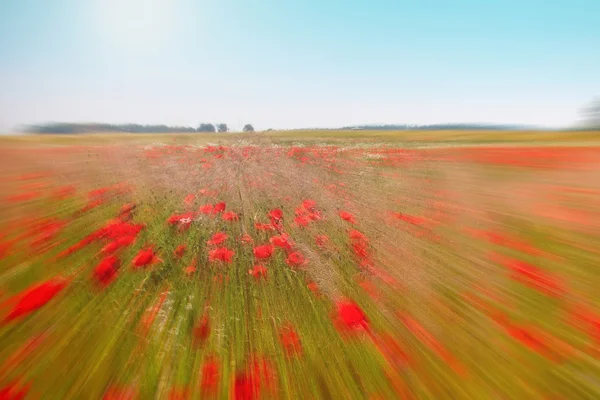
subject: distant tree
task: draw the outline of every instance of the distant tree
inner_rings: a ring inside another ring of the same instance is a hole
[[[213,124],[205,123],[201,123],[199,127],[197,128],[197,132],[216,132],[215,126]]]
[[[247,124],[243,127],[243,131],[246,132],[253,132],[255,131],[253,126],[251,124]]]
[[[600,129],[600,98],[596,98],[591,102],[589,106],[585,107],[582,112],[584,118],[584,122],[587,127],[593,129]]]
[[[217,127],[218,132],[228,132],[228,128],[227,124],[223,123],[217,124]]]

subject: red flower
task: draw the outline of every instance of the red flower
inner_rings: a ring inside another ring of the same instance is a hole
[[[302,253],[298,252],[294,252],[290,254],[289,254],[285,261],[288,265],[292,267],[296,266],[300,266],[304,265],[306,261],[305,258]]]
[[[307,288],[312,292],[316,294],[317,293],[319,292],[319,287],[317,283],[315,282],[311,282],[307,284]]]
[[[234,385],[233,400],[250,400],[254,399],[259,398],[260,390],[260,381],[253,378],[251,374],[240,373],[235,376]]]
[[[354,229],[353,229],[349,232],[349,236],[351,240],[358,241],[362,241],[367,242],[368,240],[366,236],[360,232]]]
[[[225,262],[230,263],[232,262],[232,258],[235,253],[233,250],[230,250],[225,247],[222,247],[209,251],[209,261],[221,261]]]
[[[168,400],[186,400],[190,398],[190,389],[186,387],[179,387],[177,388],[172,388],[169,393],[168,396]]]
[[[356,242],[352,244],[352,248],[356,256],[363,259],[368,257],[368,250],[367,245],[363,242]]]
[[[302,353],[302,349],[301,345],[300,338],[295,329],[291,325],[287,325],[282,327],[279,331],[279,337],[280,341],[284,348],[288,356],[299,355]]]
[[[284,234],[283,234],[279,236],[274,236],[270,238],[270,243],[275,246],[278,247],[285,249],[290,249],[292,248],[292,244],[288,235]]]
[[[68,283],[68,280],[58,277],[47,281],[29,288],[20,294],[15,296],[16,304],[5,318],[4,323],[10,322],[20,317],[25,316],[37,310],[46,304],[66,287]]]
[[[310,199],[307,199],[302,202],[302,207],[306,210],[312,210],[316,207],[316,203],[315,201]]]
[[[273,252],[274,248],[272,245],[260,245],[262,246],[255,247],[253,253],[254,251],[254,256],[259,259],[265,259],[271,257],[271,256]]]
[[[138,393],[138,389],[135,387],[122,387],[112,386],[105,392],[102,399],[105,400],[133,400],[137,398]]]
[[[201,206],[198,211],[203,214],[207,215],[213,213],[214,207],[212,204],[208,204]]]
[[[211,330],[209,316],[205,314],[194,328],[193,333],[194,338],[196,342],[200,344],[204,344],[208,338]]]
[[[361,308],[353,302],[349,301],[342,301],[337,303],[336,307],[337,311],[336,321],[336,327],[343,332],[354,331],[362,329],[367,329],[369,328],[367,319]]]
[[[221,244],[227,240],[228,236],[228,235],[222,232],[217,232],[219,233],[214,234],[211,239],[207,241],[207,244],[217,246]]]
[[[253,243],[253,239],[247,234],[244,234],[240,239],[243,244],[249,244]]]
[[[195,258],[194,258],[189,266],[187,266],[184,270],[184,272],[188,275],[189,275],[193,274],[196,270],[197,259]]]
[[[174,250],[174,254],[177,258],[181,258],[184,254],[187,249],[187,246],[183,244],[181,245],[180,245]]]
[[[283,218],[283,211],[280,209],[272,209],[268,214],[269,217],[272,223],[275,224],[276,222],[280,222]]]
[[[118,270],[120,266],[120,262],[116,257],[112,256],[107,256],[94,268],[93,275],[99,285],[103,287],[106,287],[112,283],[118,274]]]
[[[24,386],[18,387],[17,382],[11,382],[6,386],[0,389],[0,400],[20,400],[24,399],[27,395],[29,391],[31,384],[28,384]]]
[[[260,265],[255,265],[252,270],[249,270],[249,274],[253,276],[254,278],[258,280],[262,278],[266,279],[267,275],[267,268],[262,265],[258,264]]]
[[[203,393],[216,393],[218,386],[220,377],[219,372],[220,367],[217,359],[213,357],[209,357],[205,362],[202,367],[201,374],[201,389]]]
[[[340,217],[344,220],[349,222],[353,224],[357,223],[356,222],[354,215],[349,212],[345,211],[340,211],[339,214]]]
[[[275,230],[275,226],[272,224],[257,223],[259,222],[255,223],[255,229],[260,231]]]
[[[317,235],[315,238],[315,242],[317,246],[322,247],[324,247],[328,245],[329,241],[329,237],[325,235]]]
[[[226,207],[226,203],[222,202],[214,205],[214,207],[212,211],[213,214],[221,213],[225,211]]]
[[[234,212],[231,211],[227,212],[223,212],[221,217],[222,217],[223,220],[228,221],[235,221],[239,220],[239,215]]]
[[[189,206],[193,204],[195,200],[195,195],[193,194],[189,194],[185,197],[184,202],[184,204]]]
[[[139,251],[139,252],[133,260],[134,269],[136,269],[161,262],[163,261],[157,257],[152,246],[146,248]]]
[[[307,227],[310,222],[310,220],[305,216],[298,216],[294,218],[294,220],[295,224],[299,227]]]

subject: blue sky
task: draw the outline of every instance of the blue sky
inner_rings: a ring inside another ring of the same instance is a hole
[[[424,123],[469,122],[520,123],[562,126],[577,122],[580,108],[600,94],[600,0],[543,1],[533,0],[415,0],[409,1],[347,0],[0,0],[0,130],[9,130],[17,124],[51,121],[79,121],[156,123],[196,125],[200,122],[225,122],[236,129],[248,122],[258,128],[331,127],[367,123]]]

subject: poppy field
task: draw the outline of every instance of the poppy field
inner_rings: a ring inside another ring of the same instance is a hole
[[[401,147],[398,143],[354,140],[286,140],[234,135],[209,142],[179,141],[157,135],[155,142],[67,143],[33,143],[0,147],[0,399],[598,399],[600,393],[600,147],[527,145]]]

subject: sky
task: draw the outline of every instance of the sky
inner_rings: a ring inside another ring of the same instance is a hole
[[[21,124],[56,121],[160,124],[197,126],[200,122],[225,123],[236,130],[249,122],[257,129],[322,128],[374,123],[399,123],[420,124],[465,122],[518,123],[560,127],[577,123],[582,108],[600,93],[600,0],[581,0],[255,0],[0,0],[0,131],[8,131]]]

